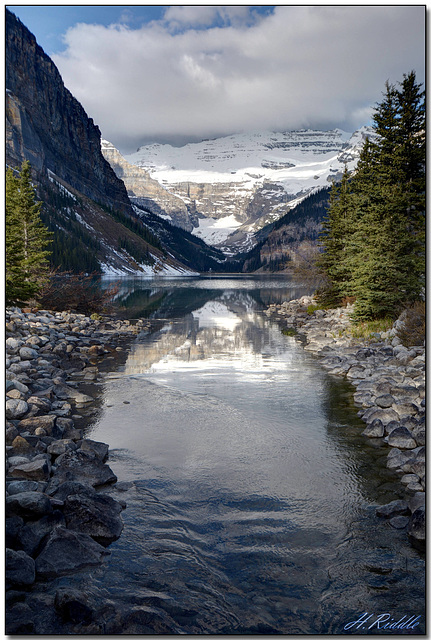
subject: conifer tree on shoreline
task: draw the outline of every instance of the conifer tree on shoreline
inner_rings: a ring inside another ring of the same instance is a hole
[[[5,226],[6,236],[5,240],[6,266],[6,304],[26,301],[35,296],[47,280],[49,268],[48,257],[50,253],[47,248],[51,241],[51,235],[43,224],[40,217],[41,202],[37,202],[35,191],[32,185],[30,164],[27,160],[22,166],[18,176],[10,167],[6,173],[6,222]]]
[[[324,304],[337,304],[348,295],[356,298],[353,319],[362,320],[396,316],[402,308],[420,299],[424,289],[425,267],[425,118],[424,95],[413,71],[405,76],[398,89],[387,82],[383,101],[375,109],[373,128],[378,135],[375,142],[366,141],[355,173],[350,180],[344,174],[341,188],[335,186],[321,240],[324,250],[320,264],[328,284],[318,295]],[[344,217],[344,227],[340,220],[341,210]]]

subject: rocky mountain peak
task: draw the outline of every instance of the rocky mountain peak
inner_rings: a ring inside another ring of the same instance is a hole
[[[137,152],[125,157],[129,165],[143,169],[169,192],[182,200],[195,215],[193,233],[230,255],[252,248],[255,232],[267,224],[278,220],[308,195],[340,178],[346,164],[351,172],[355,167],[365,138],[375,135],[370,127],[363,127],[353,134],[337,129],[326,131],[303,129],[283,132],[261,131],[231,135],[176,147],[165,144],[153,144],[140,147]]]
[[[89,198],[108,206],[113,206],[126,213],[131,213],[131,207],[126,190],[100,151],[100,130],[87,115],[82,106],[66,88],[54,63],[37,43],[35,38],[13,13],[6,9],[6,162],[15,168],[28,158],[34,168],[45,173],[49,170]]]

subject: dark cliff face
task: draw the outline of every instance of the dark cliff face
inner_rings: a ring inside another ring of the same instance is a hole
[[[131,207],[124,184],[117,177],[100,150],[100,130],[87,115],[81,105],[65,87],[56,66],[37,43],[35,38],[25,26],[10,11],[6,10],[6,162],[14,167],[27,158],[36,170],[43,172],[49,170],[91,199],[127,213],[132,213]]]

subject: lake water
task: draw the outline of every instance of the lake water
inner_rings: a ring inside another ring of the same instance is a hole
[[[365,425],[357,418],[349,383],[329,376],[295,338],[283,335],[279,327],[261,312],[267,304],[301,296],[309,291],[283,278],[226,277],[166,280],[122,281],[118,297],[126,306],[126,316],[149,318],[150,328],[137,337],[119,370],[108,374],[99,399],[99,411],[88,437],[110,443],[110,465],[127,491],[111,490],[113,495],[126,500],[124,531],[101,568],[79,584],[95,597],[111,601],[119,611],[131,610],[138,634],[142,619],[154,633],[219,634],[319,634],[376,633],[367,626],[386,612],[393,618],[422,616],[414,633],[424,633],[424,557],[408,545],[405,531],[397,531],[375,516],[375,506],[400,497],[397,477],[386,468],[386,450],[360,435]],[[345,631],[344,626],[366,612],[374,617],[364,628]],[[381,628],[377,633],[395,633]]]

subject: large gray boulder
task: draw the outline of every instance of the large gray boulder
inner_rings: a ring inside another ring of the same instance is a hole
[[[74,494],[70,495],[65,498],[63,510],[67,527],[74,530],[86,533],[105,547],[115,540],[119,538],[123,528],[123,523],[120,515],[122,508],[120,504],[110,496],[96,493],[94,495]]]
[[[43,481],[49,480],[51,469],[50,461],[46,457],[36,458],[30,462],[16,465],[9,470],[9,475],[14,478],[20,478],[28,480]]]
[[[46,494],[53,496],[57,499],[64,501],[69,495],[79,494],[92,496],[96,494],[96,492],[94,488],[88,484],[84,484],[77,481],[69,481],[59,484],[56,479],[52,479],[46,490]]]
[[[22,550],[16,551],[12,549],[6,549],[6,571],[5,569],[7,586],[29,586],[35,582],[35,561]]]
[[[85,484],[89,484],[94,487],[116,482],[117,478],[109,466],[101,462],[97,457],[95,453],[88,451],[79,450],[67,452],[59,456],[56,461],[57,467],[52,477],[60,484],[69,480],[81,482]]]
[[[28,407],[27,403],[23,400],[19,399],[8,399],[6,402],[6,418],[11,420],[18,419],[25,415],[28,411]]]
[[[26,491],[6,497],[6,514],[9,516],[15,515],[25,517],[40,517],[52,512],[52,506],[49,497],[38,491]]]
[[[42,551],[36,559],[35,564],[37,577],[48,580],[75,572],[86,567],[95,566],[99,565],[102,561],[104,556],[110,553],[103,546],[99,544],[87,534],[74,531],[62,527],[58,527],[52,531]]]
[[[417,444],[412,435],[408,429],[404,427],[398,427],[391,432],[388,437],[388,444],[393,447],[401,449],[413,449],[417,447]]]
[[[105,462],[108,457],[109,446],[103,442],[99,442],[88,439],[83,439],[81,443],[81,450],[91,452],[93,452],[96,456],[101,462]]]

